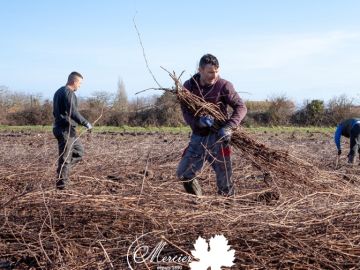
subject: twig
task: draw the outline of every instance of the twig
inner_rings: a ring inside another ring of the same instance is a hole
[[[106,259],[110,265],[112,270],[113,268],[114,270],[114,267],[111,260],[110,259],[110,258],[106,250],[102,244],[100,240],[98,242],[102,249],[104,253]]]
[[[148,71],[157,85],[160,87],[158,88],[163,88],[159,83],[151,70],[149,66],[149,64],[146,55],[144,47],[142,41],[141,36],[136,24],[135,19],[136,14],[133,18],[133,20],[134,26],[138,36],[139,42],[141,46],[144,60]]]

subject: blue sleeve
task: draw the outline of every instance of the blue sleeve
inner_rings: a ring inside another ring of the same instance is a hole
[[[343,126],[339,124],[337,127],[337,128],[335,132],[334,138],[336,146],[338,150],[341,150],[341,146],[340,142],[343,128]]]

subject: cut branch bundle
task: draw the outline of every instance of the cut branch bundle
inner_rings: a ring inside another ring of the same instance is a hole
[[[293,156],[288,152],[283,150],[273,149],[266,145],[257,141],[240,127],[233,131],[231,145],[236,149],[240,150],[242,156],[251,161],[252,165],[265,174],[270,177],[278,188],[283,188],[297,193],[304,194],[310,193],[316,191],[319,187],[326,188],[333,183],[333,177],[329,174],[325,179],[319,176],[327,173],[321,171],[315,166],[307,162]],[[171,73],[167,71],[175,83],[175,87],[169,91],[176,95],[180,103],[185,106],[196,115],[211,115],[219,123],[226,123],[227,117],[219,110],[219,105],[207,102],[202,98],[192,93],[185,88],[175,73]],[[297,185],[300,188],[294,189]]]

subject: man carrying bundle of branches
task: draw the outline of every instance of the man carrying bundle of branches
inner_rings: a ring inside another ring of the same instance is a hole
[[[183,103],[181,107],[185,121],[192,128],[192,133],[189,145],[185,150],[177,169],[177,176],[183,182],[186,192],[199,196],[203,195],[202,194],[201,188],[195,174],[202,168],[205,160],[210,163],[216,174],[216,181],[219,195],[230,196],[234,194],[234,189],[231,177],[232,173],[230,154],[230,142],[233,129],[237,128],[247,112],[246,106],[230,82],[219,77],[219,64],[217,58],[210,54],[206,54],[200,59],[198,73],[184,83],[184,87],[192,93],[204,99],[204,101],[218,105],[220,111],[227,116],[227,107],[230,106],[233,110],[231,115],[226,121],[221,123],[215,120],[209,115],[198,115],[190,110]]]
[[[338,156],[342,155],[341,154],[341,146],[340,142],[341,140],[341,136],[343,136],[347,138],[350,138],[350,151],[348,155],[348,163],[352,164],[354,163],[354,159],[356,155],[356,152],[360,151],[360,118],[353,118],[345,120],[338,125],[334,136],[335,143],[338,150]]]

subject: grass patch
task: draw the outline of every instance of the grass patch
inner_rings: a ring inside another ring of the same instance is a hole
[[[336,127],[319,127],[311,126],[307,127],[287,126],[276,126],[272,127],[252,127],[246,128],[244,129],[250,132],[262,132],[267,131],[265,132],[284,133],[290,133],[295,132],[306,133],[310,132],[311,133],[328,133],[335,132]]]
[[[190,128],[186,126],[182,127],[139,127],[123,126],[119,127],[111,126],[99,126],[101,127],[96,127],[94,128],[94,132],[128,132],[147,133],[151,132],[170,133],[186,133],[190,132]]]
[[[96,133],[99,132],[125,132],[130,133],[128,132],[147,133],[151,132],[170,133],[186,133],[190,132],[190,128],[186,126],[182,127],[137,127],[123,126],[119,127],[111,126],[95,126],[92,131]],[[26,126],[14,126],[0,125],[0,132],[52,132],[52,126],[44,126],[38,125],[30,126],[32,125]],[[85,128],[81,127],[78,127],[79,130]]]
[[[190,127],[186,126],[180,127],[139,127],[123,126],[119,127],[111,126],[95,126],[92,132],[123,132],[130,133],[128,132],[145,133],[157,132],[162,133],[187,133],[191,131]],[[247,131],[256,133],[261,132],[288,133],[294,132],[307,133],[307,132],[314,133],[330,133],[335,131],[335,127],[306,127],[284,126],[279,126],[275,127],[255,127],[245,128]],[[29,126],[14,126],[0,125],[0,132],[52,132],[52,126],[43,126],[39,125]]]
[[[16,126],[0,125],[0,132],[48,132],[52,131],[52,126],[33,125],[21,126]]]

